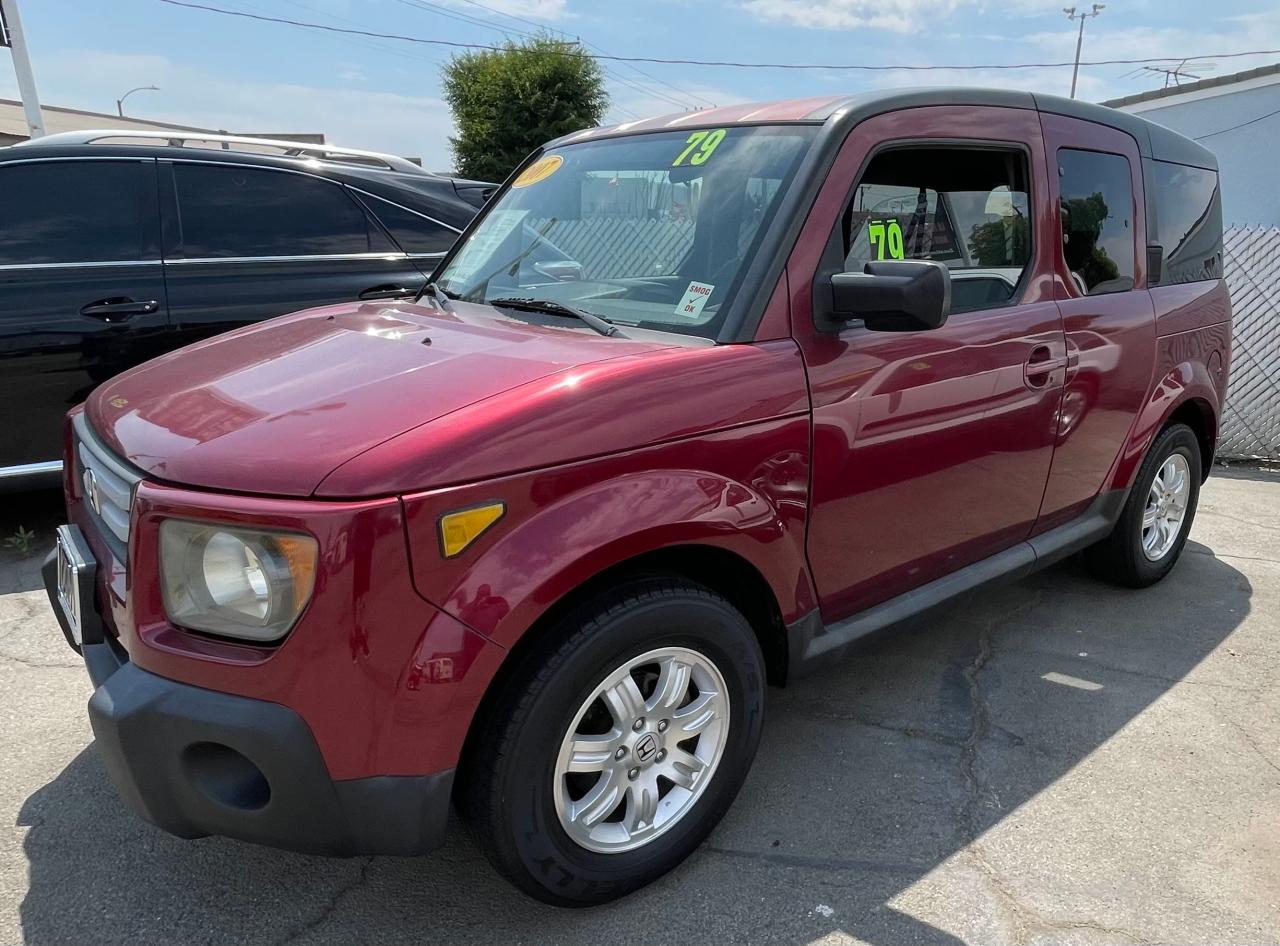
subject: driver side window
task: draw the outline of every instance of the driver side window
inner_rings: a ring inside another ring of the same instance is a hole
[[[1026,158],[1021,152],[1003,149],[910,147],[882,151],[871,160],[856,189],[844,217],[845,272],[861,272],[866,262],[893,259],[931,260],[945,264],[951,272],[951,313],[962,313],[1012,304],[1031,258],[1032,225]]]

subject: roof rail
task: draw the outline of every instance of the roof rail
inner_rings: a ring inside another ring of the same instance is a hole
[[[73,145],[110,144],[109,139],[120,139],[153,141],[158,145],[204,149],[264,153],[263,149],[277,149],[281,156],[378,167],[389,170],[436,176],[406,158],[384,153],[329,145],[216,133],[177,132],[135,129],[101,129],[61,132],[21,142],[17,145]]]

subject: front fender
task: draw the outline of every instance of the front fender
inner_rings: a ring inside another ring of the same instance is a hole
[[[816,605],[804,554],[804,532],[808,501],[808,417],[798,415],[615,456],[404,498],[415,585],[422,596],[494,642],[509,648],[552,605],[596,575],[637,556],[676,546],[711,545],[738,555],[756,568],[771,588],[785,620],[792,620]],[[507,503],[507,514],[457,558],[444,560],[439,552],[438,519],[443,513],[495,498]]]

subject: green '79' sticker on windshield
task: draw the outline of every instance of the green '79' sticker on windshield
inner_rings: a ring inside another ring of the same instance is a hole
[[[697,166],[703,164],[709,159],[726,135],[726,129],[716,129],[694,131],[686,140],[686,147],[675,159],[672,163],[672,167],[680,166],[688,158],[688,164]]]

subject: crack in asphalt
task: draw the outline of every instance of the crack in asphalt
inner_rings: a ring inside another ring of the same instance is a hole
[[[978,807],[985,794],[1000,808],[999,799],[982,781],[977,772],[978,751],[992,728],[991,711],[979,677],[995,657],[994,639],[998,626],[1038,606],[1041,595],[1037,588],[1030,600],[1004,614],[984,622],[979,630],[974,657],[961,671],[967,684],[971,710],[969,735],[962,744],[959,765],[966,791],[957,816],[965,853],[982,874],[997,897],[1012,914],[1014,943],[1025,943],[1029,933],[1089,930],[1122,937],[1139,944],[1149,944],[1148,940],[1126,929],[1108,926],[1089,920],[1055,920],[1041,914],[1023,902],[1015,893],[996,867],[988,860],[979,839]]]
[[[908,863],[902,862],[898,863],[861,859],[835,858],[818,857],[767,851],[759,851],[724,847],[708,844],[702,848],[706,852],[731,857],[768,862],[785,866],[828,871],[854,871],[868,873],[922,875],[934,866],[934,862]]]
[[[1220,718],[1237,731],[1243,739],[1254,751],[1263,762],[1278,773],[1280,773],[1280,766],[1268,756],[1247,729],[1229,717],[1221,716]]]
[[[38,669],[78,669],[83,668],[83,663],[79,661],[63,662],[48,661],[25,657],[0,651],[0,660]]]
[[[1211,550],[1201,550],[1189,548],[1184,548],[1184,553],[1198,555],[1211,558],[1224,559],[1230,559],[1257,562],[1280,565],[1280,559],[1276,559],[1264,557],[1240,555]]]
[[[334,891],[317,915],[280,941],[278,946],[286,946],[299,941],[302,937],[324,925],[336,911],[342,900],[367,882],[369,870],[374,859],[372,856],[366,856],[354,878]]]
[[[862,716],[855,713],[832,711],[826,711],[816,708],[817,702],[800,702],[788,708],[787,712],[804,719],[849,722],[856,725],[885,731],[951,748],[962,748],[964,741],[957,737],[934,731],[907,726],[895,726],[885,721]]]

